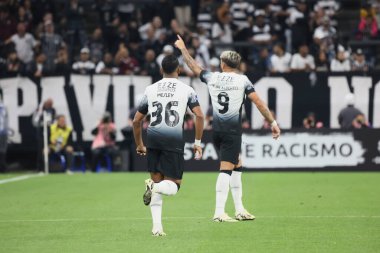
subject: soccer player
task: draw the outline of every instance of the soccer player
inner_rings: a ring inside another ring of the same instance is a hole
[[[204,117],[195,92],[191,87],[178,80],[179,70],[179,63],[177,57],[173,55],[167,55],[163,60],[161,70],[163,74],[163,79],[147,87],[144,95],[133,120],[133,128],[135,141],[137,146],[136,150],[139,155],[147,155],[148,165],[148,169],[151,175],[151,179],[145,180],[146,190],[143,197],[144,204],[150,206],[153,222],[152,236],[165,236],[161,220],[163,195],[171,196],[176,194],[180,187],[184,166],[184,159],[183,155],[184,151],[183,128],[184,116],[188,106],[196,116],[195,129],[195,141],[194,146],[195,158],[199,160],[202,155],[201,140],[203,132]],[[144,145],[141,130],[141,124],[146,114],[150,115],[150,124],[147,131],[147,149]]]
[[[266,120],[271,123],[272,136],[276,140],[280,135],[280,130],[267,106],[259,97],[249,79],[244,75],[238,74],[238,68],[242,57],[237,52],[231,51],[223,51],[220,57],[222,72],[210,72],[202,69],[190,55],[182,39],[178,34],[178,39],[174,45],[180,50],[187,65],[193,71],[195,75],[200,77],[201,81],[207,83],[212,102],[213,110],[213,138],[214,144],[219,151],[220,161],[220,172],[216,184],[216,206],[213,220],[217,222],[235,222],[238,220],[253,220],[256,218],[244,208],[242,201],[242,183],[241,179],[242,169],[242,164],[239,156],[241,148],[242,133],[241,126],[241,110],[244,99],[248,97],[257,107]],[[225,204],[227,200],[229,189],[231,189],[235,207],[235,220],[225,213]]]

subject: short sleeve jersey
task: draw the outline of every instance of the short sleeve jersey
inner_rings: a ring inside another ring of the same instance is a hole
[[[205,70],[201,72],[200,77],[201,81],[207,84],[211,98],[213,110],[213,130],[219,132],[224,132],[232,134],[241,134],[242,131],[241,126],[241,116],[242,106],[246,95],[248,95],[256,90],[246,75],[243,75],[232,72],[210,72]]]
[[[147,87],[143,99],[138,107],[138,111],[143,114],[150,114],[150,123],[147,132],[147,146],[148,148],[172,151],[182,153],[184,152],[183,127],[184,117],[188,106],[191,109],[199,105],[198,99],[194,89],[175,78],[163,78],[163,79]]]

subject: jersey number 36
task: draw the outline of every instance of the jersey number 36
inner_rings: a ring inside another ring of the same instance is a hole
[[[178,101],[171,101],[166,104],[165,111],[165,123],[170,127],[174,127],[179,123],[179,119],[180,117],[178,112],[174,110],[172,110],[172,106],[178,106]],[[157,101],[156,101],[152,103],[152,107],[157,107],[157,110],[154,112],[152,112],[151,116],[156,118],[156,120],[152,122],[151,121],[151,126],[155,126],[160,124],[162,121],[163,116],[162,118],[163,107],[161,103]]]

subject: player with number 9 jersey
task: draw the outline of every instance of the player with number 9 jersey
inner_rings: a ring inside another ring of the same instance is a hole
[[[240,135],[241,133],[241,120],[242,106],[246,95],[247,96],[255,90],[253,85],[246,76],[233,72],[211,72],[204,70],[200,74],[201,81],[207,84],[212,102],[213,112],[213,130],[216,132],[222,132]]]

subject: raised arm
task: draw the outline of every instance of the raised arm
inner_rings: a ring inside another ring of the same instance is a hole
[[[257,92],[251,92],[248,96],[250,100],[254,103],[262,115],[267,121],[271,123],[272,136],[274,139],[278,139],[280,135],[280,130],[268,107],[267,106],[260,98],[256,93]]]
[[[192,71],[197,77],[199,77],[201,72],[203,69],[202,67],[198,65],[194,59],[192,58],[187,49],[183,40],[180,36],[181,35],[177,35],[178,38],[176,42],[175,41],[175,45],[181,52],[185,62]]]

